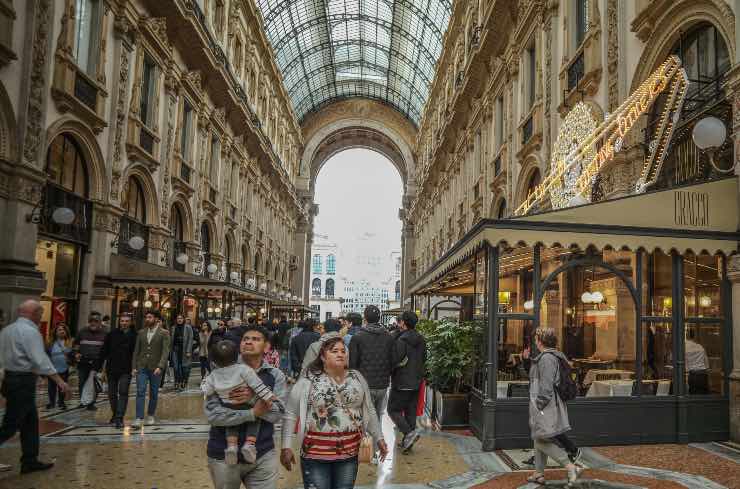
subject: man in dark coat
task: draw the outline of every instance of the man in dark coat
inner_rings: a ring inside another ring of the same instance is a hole
[[[294,378],[298,378],[301,372],[301,368],[306,352],[311,344],[319,340],[321,334],[317,331],[319,324],[313,319],[308,319],[298,324],[302,330],[292,341],[290,347],[291,367],[293,371]]]
[[[394,347],[394,356],[393,360],[395,368],[392,375],[390,396],[388,406],[389,415],[398,428],[404,434],[401,444],[404,453],[408,453],[421,436],[416,429],[416,414],[420,385],[425,372],[426,350],[426,343],[422,335],[415,330],[418,319],[415,313],[406,310],[398,319],[399,331]]]
[[[104,363],[108,384],[108,395],[111,408],[112,416],[109,422],[115,425],[117,429],[123,428],[123,422],[128,402],[128,393],[131,380],[132,360],[136,342],[137,333],[131,326],[131,317],[127,312],[119,315],[118,328],[112,329],[105,337],[98,370],[101,370]]]

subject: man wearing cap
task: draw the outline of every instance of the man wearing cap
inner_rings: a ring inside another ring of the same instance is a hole
[[[382,415],[386,407],[387,395],[393,363],[394,340],[385,327],[379,324],[381,314],[378,306],[370,305],[364,309],[364,323],[362,329],[352,336],[349,345],[349,368],[359,371],[368,383],[371,398],[380,422],[382,423]],[[373,456],[373,463],[377,463],[376,455]],[[375,440],[375,447],[379,440]]]

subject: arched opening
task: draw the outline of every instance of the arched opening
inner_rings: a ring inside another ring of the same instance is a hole
[[[71,133],[61,133],[53,139],[47,151],[45,168],[47,179],[43,197],[43,205],[40,211],[35,257],[36,267],[46,278],[46,288],[40,297],[44,310],[44,321],[48,322],[50,332],[58,322],[66,322],[75,333],[79,308],[79,294],[80,274],[89,244],[92,222],[92,204],[89,199],[90,187],[90,165],[86,158],[79,141]],[[52,314],[52,308],[57,312]]]
[[[147,210],[144,191],[140,180],[134,176],[130,176],[125,187],[125,193],[123,201],[124,214],[120,220],[119,236],[117,242],[118,254],[145,261],[148,260],[148,255],[149,229],[146,224],[147,214]],[[132,239],[136,237],[143,239],[144,247],[139,247]]]
[[[171,206],[170,219],[170,229],[172,233],[172,241],[170,263],[173,268],[180,271],[185,271],[187,260],[187,251],[185,245],[185,221],[181,210],[179,204],[175,204]]]
[[[245,287],[254,288],[250,281],[250,275],[248,272],[251,264],[249,247],[247,243],[242,246],[242,257],[241,261],[242,265],[242,281]]]
[[[239,273],[238,275],[239,269],[238,264],[234,263],[235,259],[234,241],[231,234],[227,234],[226,237],[224,250],[226,267],[227,276],[227,280],[234,282],[238,279]],[[236,275],[232,276],[233,271]]]
[[[208,269],[212,262],[211,252],[212,240],[209,224],[205,221],[201,223],[200,234],[200,241],[202,261],[202,274],[207,277],[212,276]]]
[[[662,189],[719,178],[725,175],[711,164],[707,155],[700,152],[692,140],[692,134],[695,123],[707,116],[714,116],[723,121],[728,129],[732,128],[732,104],[727,102],[724,86],[726,75],[732,64],[726,42],[718,29],[710,22],[700,22],[681,34],[671,47],[670,53],[679,57],[686,72],[689,82],[683,107],[654,188]],[[666,106],[668,93],[659,95],[648,116],[647,127],[644,132],[645,144],[648,153],[655,150],[655,134]],[[727,138],[714,159],[719,169],[728,169],[732,167],[732,138]]]
[[[333,298],[335,293],[335,282],[333,279],[329,279],[326,281],[325,290],[325,296],[328,298]]]
[[[541,182],[541,176],[539,168],[535,168],[528,178],[527,184],[525,188],[525,192],[524,194],[525,198],[532,194],[536,188]]]
[[[316,278],[312,280],[311,295],[315,297],[320,297],[321,295],[321,279],[317,278]]]

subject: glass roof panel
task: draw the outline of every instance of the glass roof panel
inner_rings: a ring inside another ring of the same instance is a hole
[[[358,96],[369,97],[388,103],[418,125],[434,74],[435,65],[441,53],[443,36],[450,18],[452,0],[257,0],[264,22],[267,34],[275,52],[276,61],[282,73],[297,116],[300,121],[309,113],[334,100]]]

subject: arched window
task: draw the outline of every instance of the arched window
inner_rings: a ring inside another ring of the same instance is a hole
[[[206,222],[201,223],[201,249],[202,253],[206,254],[210,254],[211,248],[211,242],[210,231],[208,226]]]
[[[327,260],[327,272],[325,272],[329,275],[335,275],[336,273],[336,259],[335,255],[331,254],[333,255],[328,255]]]
[[[328,279],[326,282],[325,289],[325,293],[326,297],[333,298],[334,296],[335,287],[335,283],[333,279]]]
[[[233,243],[231,238],[228,234],[226,237],[225,256],[226,261],[227,265],[230,265],[232,261],[232,247]]]
[[[46,171],[49,181],[61,187],[70,192],[86,198],[88,197],[88,187],[87,164],[76,140],[72,137],[66,134],[60,134],[54,139],[49,147],[47,154]]]
[[[261,255],[258,251],[255,255],[254,263],[254,267],[255,273],[259,274],[261,269],[260,270],[261,264]]]
[[[532,194],[541,181],[541,177],[539,169],[535,169],[529,178],[526,190],[525,196],[528,196]]]
[[[126,194],[124,204],[124,209],[128,215],[128,217],[140,223],[146,223],[146,205],[144,199],[144,193],[141,185],[138,179],[134,177],[130,177],[128,181]]]
[[[504,219],[506,214],[506,204],[507,204],[505,199],[502,199],[501,203],[500,203],[496,214],[496,218],[499,219]]]
[[[320,296],[321,294],[321,281],[319,278],[315,278],[312,282],[312,296]]]
[[[184,242],[184,220],[181,213],[179,206],[173,205],[171,209],[170,222],[170,228],[172,232],[174,240],[177,242]]]
[[[315,254],[317,255],[313,255],[312,262],[312,273],[317,274],[321,274],[323,269],[323,266],[322,259],[321,255]]]
[[[242,264],[245,269],[248,268],[250,263],[249,258],[249,248],[246,244],[242,246]]]

